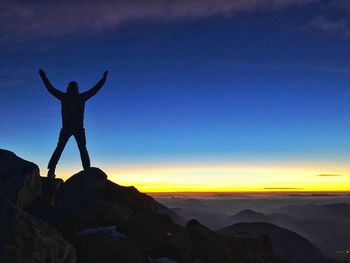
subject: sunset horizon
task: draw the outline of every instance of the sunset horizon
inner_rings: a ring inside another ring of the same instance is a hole
[[[344,3],[322,3],[317,0],[304,2],[299,0],[250,2],[242,1],[222,1],[212,9],[210,3],[199,3],[192,1],[178,3],[167,1],[147,5],[143,2],[133,5],[123,1],[106,9],[107,5],[89,2],[75,17],[69,10],[79,10],[79,5],[65,2],[50,5],[7,3],[3,19],[4,36],[0,41],[2,60],[0,64],[0,80],[2,112],[1,148],[15,152],[19,156],[38,164],[44,177],[48,172],[47,167],[62,128],[60,102],[50,94],[42,80],[47,79],[55,89],[64,94],[71,82],[76,84],[80,94],[86,93],[108,72],[100,90],[86,102],[82,134],[86,135],[86,145],[93,167],[99,167],[115,182],[122,185],[134,185],[141,191],[265,191],[282,188],[310,191],[350,191],[350,58],[347,11]],[[78,148],[72,136],[64,149],[61,158],[53,161],[57,178],[66,179],[83,169]],[[42,20],[34,15],[36,10],[45,10],[48,19]],[[91,16],[100,23],[91,23]]]
[[[54,1],[32,0],[0,0],[0,263],[295,263],[350,263],[350,0],[66,0]]]

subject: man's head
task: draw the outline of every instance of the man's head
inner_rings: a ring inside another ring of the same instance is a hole
[[[68,85],[67,89],[67,93],[76,94],[80,91],[79,90],[77,82],[73,81],[71,81]]]

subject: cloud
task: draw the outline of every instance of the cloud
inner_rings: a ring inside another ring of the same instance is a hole
[[[260,10],[277,10],[292,5],[302,5],[316,0],[201,0],[121,0],[117,1],[111,0],[103,0],[99,1],[89,0],[78,0],[46,1],[40,0],[24,1],[0,0],[0,26],[1,32],[6,32],[3,36],[38,37],[54,37],[69,34],[96,31],[103,29],[116,27],[126,22],[135,20],[146,19],[163,19],[168,20],[186,18],[196,18],[224,14],[233,14],[239,12],[246,12]]]
[[[349,24],[347,20],[343,18],[338,18],[337,20],[331,19],[321,16],[317,16],[310,21],[309,26],[323,31],[332,32],[337,32],[350,33],[348,32],[349,26]]]
[[[311,28],[316,29],[325,33],[332,34],[336,34],[341,35],[345,37],[350,37],[350,2],[347,0],[334,0],[330,1],[320,2],[320,6],[323,6],[322,13],[316,16],[309,20],[308,27]]]
[[[337,73],[346,74],[350,74],[350,68],[343,67],[343,68],[337,66],[332,64],[320,65],[322,64],[292,64],[288,63],[280,64],[271,64],[247,61],[241,61],[234,59],[220,59],[213,62],[212,63],[228,65],[235,67],[251,69],[260,70],[274,70],[279,71],[292,70],[313,71],[318,72]]]
[[[303,188],[286,187],[285,187],[264,187],[264,190],[302,190]]]
[[[341,176],[345,176],[347,175],[337,174],[320,174],[316,176],[323,177],[336,177]]]
[[[23,84],[24,81],[19,79],[10,79],[6,80],[0,79],[0,90],[2,90],[6,88],[12,88],[20,85]],[[5,96],[4,94],[0,94],[0,100]]]

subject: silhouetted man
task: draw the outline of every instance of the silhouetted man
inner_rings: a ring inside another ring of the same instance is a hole
[[[86,141],[84,125],[84,114],[85,102],[97,93],[101,89],[105,82],[107,77],[108,71],[105,71],[102,78],[94,87],[87,91],[82,93],[79,93],[77,82],[73,81],[68,84],[67,92],[65,93],[53,87],[49,81],[44,71],[40,68],[39,73],[48,91],[55,97],[61,101],[62,128],[60,132],[58,144],[48,164],[48,178],[55,178],[55,169],[61,155],[67,142],[72,135],[75,137],[80,153],[83,168],[86,169],[90,168],[90,161],[86,145]]]

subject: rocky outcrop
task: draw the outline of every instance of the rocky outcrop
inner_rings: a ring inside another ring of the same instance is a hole
[[[108,195],[108,182],[106,174],[97,168],[92,168],[86,171],[83,171],[73,176],[63,183],[59,189],[57,194],[54,209],[55,215],[51,222],[56,225],[60,231],[66,235],[73,235],[83,230],[83,229],[107,226],[114,225],[120,227],[126,225],[133,215],[133,211],[124,203],[119,200],[111,200]]]
[[[123,187],[108,180],[106,174],[98,168],[91,168],[74,175],[61,185],[56,196],[55,205],[49,210],[51,211],[46,219],[58,228],[65,236],[71,240],[80,232],[88,228],[99,228],[114,225],[129,237],[131,241],[141,248],[146,255],[157,256],[161,255],[160,249],[163,245],[169,234],[181,227],[173,222],[171,216],[178,218],[176,214],[157,202],[151,197],[145,194],[141,193],[134,187]]]
[[[26,161],[18,157],[13,153],[9,151],[0,149],[0,190],[1,196],[8,199],[19,209],[25,209],[29,207],[34,199],[38,197],[41,193],[41,182],[39,173],[39,169],[37,165],[31,162]]]
[[[86,229],[80,232],[75,239],[74,244],[78,254],[78,262],[85,263],[94,263],[98,262],[109,263],[121,262],[126,263],[147,263],[146,259],[142,251],[133,243],[129,239],[126,235],[118,231],[116,227],[112,226],[113,227],[107,227]]]
[[[216,233],[211,231],[196,220],[190,220],[186,225],[186,234],[190,237],[192,250],[191,253],[191,260],[200,260],[206,262],[219,262],[226,263],[233,262],[233,255],[231,250],[229,246],[229,240],[222,236]]]
[[[76,262],[76,256],[74,248],[64,239],[60,233],[51,226],[39,219],[38,219],[15,207],[7,200],[2,199],[0,205],[1,209],[0,226],[0,262],[5,263],[72,263]]]
[[[190,220],[185,226],[177,223],[185,221],[174,212],[159,203],[151,197],[139,192],[136,188],[121,186],[108,180],[106,174],[98,168],[92,168],[79,172],[64,182],[60,179],[52,180],[39,177],[37,166],[23,160],[8,152],[3,155],[6,161],[0,161],[2,171],[6,171],[0,177],[11,189],[4,190],[7,198],[0,203],[0,262],[18,262],[41,263],[52,262],[73,263],[77,260],[84,263],[95,262],[123,262],[127,263],[160,262],[181,262],[239,263],[255,262],[280,263],[276,256],[274,260],[269,240],[261,237],[242,237],[234,239],[214,232],[202,225],[196,220]],[[8,178],[11,174],[11,168],[16,172],[13,180]],[[70,245],[66,240],[70,241],[74,246]],[[78,256],[76,260],[75,248]]]
[[[14,153],[4,150],[0,150],[0,254],[0,262],[7,263],[72,263],[76,262],[76,257],[74,248],[70,245],[56,229],[43,221],[27,213],[30,207],[42,197],[42,179],[39,174],[38,166],[33,163],[24,160],[18,157]]]

